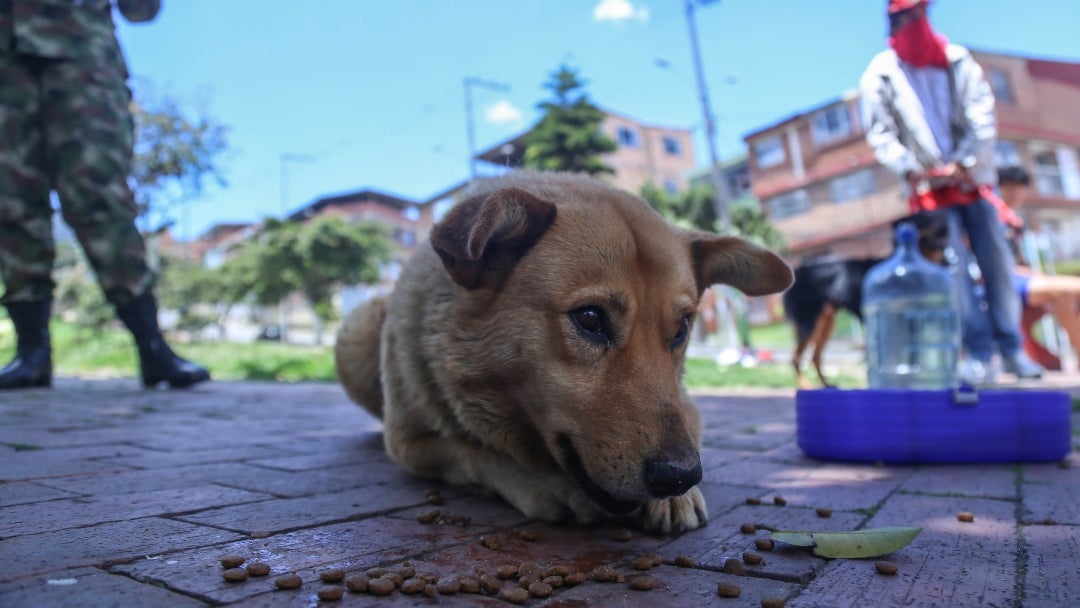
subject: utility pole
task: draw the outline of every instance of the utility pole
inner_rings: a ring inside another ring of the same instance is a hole
[[[475,132],[473,114],[472,86],[503,92],[511,90],[509,85],[473,77],[464,77],[463,83],[465,98],[465,108],[467,135],[470,182],[476,179],[475,158]]]
[[[730,235],[732,231],[730,216],[727,208],[729,196],[727,185],[724,179],[715,139],[715,125],[709,100],[707,84],[705,80],[694,13],[694,2],[698,0],[684,0],[685,9],[698,92],[702,110],[711,165],[711,179],[716,195],[716,212],[720,228],[719,232],[723,235]],[[704,4],[715,0],[700,0]]]

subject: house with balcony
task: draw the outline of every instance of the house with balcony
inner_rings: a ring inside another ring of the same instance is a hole
[[[890,223],[908,213],[898,179],[878,164],[866,141],[858,91],[849,91],[826,103],[798,112],[746,135],[753,189],[771,220],[788,239],[790,262],[829,253],[845,257],[884,256],[891,248]],[[973,52],[996,96],[999,133],[997,152],[999,166],[1020,165],[1033,175],[1033,193],[1028,205],[1028,223],[1051,245],[1050,258],[1056,260],[1080,260],[1080,64],[979,51]]]

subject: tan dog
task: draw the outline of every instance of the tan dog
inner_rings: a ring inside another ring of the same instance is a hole
[[[686,347],[700,294],[711,284],[727,283],[752,296],[777,292],[791,284],[792,272],[778,256],[742,240],[683,230],[667,224],[641,199],[588,178],[566,174],[517,172],[481,183],[434,228],[431,238],[408,264],[388,300],[378,299],[355,309],[341,327],[336,346],[337,373],[349,396],[383,419],[385,445],[391,458],[415,475],[461,485],[478,485],[493,491],[527,515],[539,520],[589,522],[617,513],[650,533],[692,530],[708,522],[700,490],[700,416],[681,384]]]

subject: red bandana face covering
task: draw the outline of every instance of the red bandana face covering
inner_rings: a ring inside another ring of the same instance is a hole
[[[947,39],[942,35],[935,32],[925,16],[908,23],[893,35],[889,37],[889,44],[895,51],[901,60],[917,67],[933,67],[946,68],[948,64],[945,49],[948,43]]]

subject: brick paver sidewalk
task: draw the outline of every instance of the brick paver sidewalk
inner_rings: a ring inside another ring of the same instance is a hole
[[[580,528],[532,523],[499,501],[409,478],[382,453],[379,425],[331,384],[213,383],[185,392],[146,392],[133,380],[87,381],[61,378],[54,389],[0,393],[0,606],[376,606],[510,606],[502,597],[481,594],[376,596],[348,591],[339,602],[318,601],[319,574],[330,567],[355,572],[409,565],[421,574],[480,576],[504,564],[531,561],[585,572],[609,564],[629,582],[634,557],[655,554],[664,562],[647,573],[659,584],[653,591],[632,590],[627,583],[586,582],[556,589],[549,599],[528,599],[526,606],[604,606],[761,606],[763,598],[785,598],[787,607],[956,606],[1055,607],[1080,605],[1080,455],[1075,452],[1062,464],[904,467],[826,463],[805,458],[796,447],[792,393],[699,396],[706,424],[703,485],[712,519],[707,527],[678,538],[630,535],[615,527]],[[739,526],[750,521],[793,530],[850,530],[867,527],[922,526],[916,541],[886,558],[900,568],[894,577],[875,573],[874,560],[825,560],[795,547],[764,552],[764,564],[746,566],[745,576],[723,572],[726,559],[738,558],[766,533],[742,534]],[[271,576],[226,583],[218,560],[227,553],[270,564]],[[274,577],[294,571],[304,580],[300,590],[275,591]],[[739,584],[742,595],[732,600],[717,596],[717,583]],[[439,507],[441,518],[425,525],[416,516]],[[429,491],[440,489],[444,505],[429,504]],[[974,523],[957,522],[959,511],[973,512]],[[677,555],[692,558],[693,567],[675,566]],[[817,507],[832,508],[831,518],[818,517]]]

